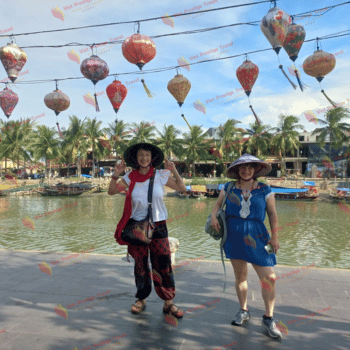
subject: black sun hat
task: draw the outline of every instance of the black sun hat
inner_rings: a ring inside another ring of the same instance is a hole
[[[148,151],[151,151],[151,165],[155,168],[162,164],[162,163],[164,159],[164,154],[162,150],[156,146],[153,145],[149,143],[138,143],[127,148],[125,151],[123,156],[125,163],[129,166],[133,168],[138,168],[139,166],[137,162],[137,151],[141,149]]]

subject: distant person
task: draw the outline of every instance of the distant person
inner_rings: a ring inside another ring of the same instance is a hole
[[[153,281],[156,292],[164,302],[163,312],[172,315],[177,318],[182,318],[185,313],[172,302],[175,296],[175,285],[171,262],[171,255],[166,224],[167,212],[163,199],[165,186],[178,191],[186,191],[186,188],[173,163],[165,158],[165,165],[168,170],[154,170],[164,161],[164,153],[157,147],[148,143],[139,143],[128,148],[124,153],[124,160],[116,166],[108,190],[109,196],[128,189],[122,218],[118,224],[115,237],[119,244],[126,244],[121,237],[121,232],[129,220],[142,220],[146,218],[148,206],[147,201],[149,184],[151,176],[155,172],[152,202],[152,214],[155,227],[151,243],[147,246],[136,246],[128,245],[128,253],[134,258],[135,264],[134,272],[137,291],[135,296],[137,300],[131,307],[131,313],[139,314],[146,308],[146,298],[151,294],[151,275],[148,260],[149,252],[151,261]],[[133,171],[127,172],[121,180],[117,182],[119,175],[126,170],[126,165],[133,167]],[[171,172],[175,178],[170,177]]]
[[[227,239],[224,245],[225,257],[230,259],[234,270],[236,291],[240,305],[240,309],[231,324],[239,327],[250,318],[247,302],[248,290],[247,276],[248,272],[248,263],[252,264],[260,280],[262,296],[265,304],[265,313],[262,318],[261,324],[272,338],[282,338],[281,333],[277,327],[273,315],[275,300],[275,282],[276,276],[272,267],[276,264],[276,253],[280,247],[277,234],[278,220],[276,211],[274,194],[268,185],[256,181],[257,177],[266,176],[271,170],[271,165],[249,154],[245,154],[230,165],[226,173],[227,177],[237,180],[228,194],[226,202],[227,234]],[[230,183],[226,183],[212,212],[212,225],[214,229],[219,230],[219,223],[216,217],[217,213],[220,208],[227,190]],[[268,215],[272,233],[271,238],[264,224],[266,210]],[[273,253],[269,254],[264,248],[269,243],[273,249]]]

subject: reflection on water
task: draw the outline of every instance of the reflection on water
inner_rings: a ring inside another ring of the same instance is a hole
[[[78,198],[60,197],[0,197],[0,248],[46,251],[77,252],[94,248],[93,252],[103,254],[126,254],[126,246],[119,246],[114,239],[115,228],[123,212],[125,196],[121,195],[109,196],[105,194],[97,194]],[[316,266],[325,267],[350,268],[350,214],[340,210],[337,204],[325,203],[276,201],[279,221],[278,230],[281,248],[277,256],[278,263],[288,265],[309,265],[315,262]],[[208,236],[204,231],[205,222],[217,199],[208,198],[202,199],[182,199],[175,197],[164,197],[170,221],[168,225],[169,236],[179,239],[180,247],[176,254],[178,260],[204,256],[207,259],[220,260],[219,243]],[[264,224],[269,228],[268,217]]]

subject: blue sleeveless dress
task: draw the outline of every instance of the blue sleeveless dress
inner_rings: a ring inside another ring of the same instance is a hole
[[[227,258],[232,259],[240,259],[256,265],[265,266],[273,266],[277,263],[275,253],[268,254],[264,248],[270,238],[270,236],[264,223],[266,212],[266,201],[269,196],[273,194],[269,186],[263,183],[258,183],[258,187],[253,189],[246,201],[243,197],[241,189],[237,189],[234,185],[227,195],[226,206],[227,239],[223,247]],[[227,182],[224,187],[226,193],[229,184]]]

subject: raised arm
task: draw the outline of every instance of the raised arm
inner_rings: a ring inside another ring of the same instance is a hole
[[[186,190],[185,184],[184,184],[182,179],[178,173],[175,166],[173,162],[170,162],[166,157],[165,159],[165,166],[174,176],[174,178],[170,177],[169,178],[166,184],[166,186],[170,188],[181,192],[185,192]]]
[[[118,180],[119,175],[123,172],[125,171],[126,167],[125,163],[126,162],[122,161],[117,165],[116,165],[114,170],[114,174],[111,179],[107,193],[110,195],[113,195],[127,190],[128,186],[124,179],[120,178]]]

